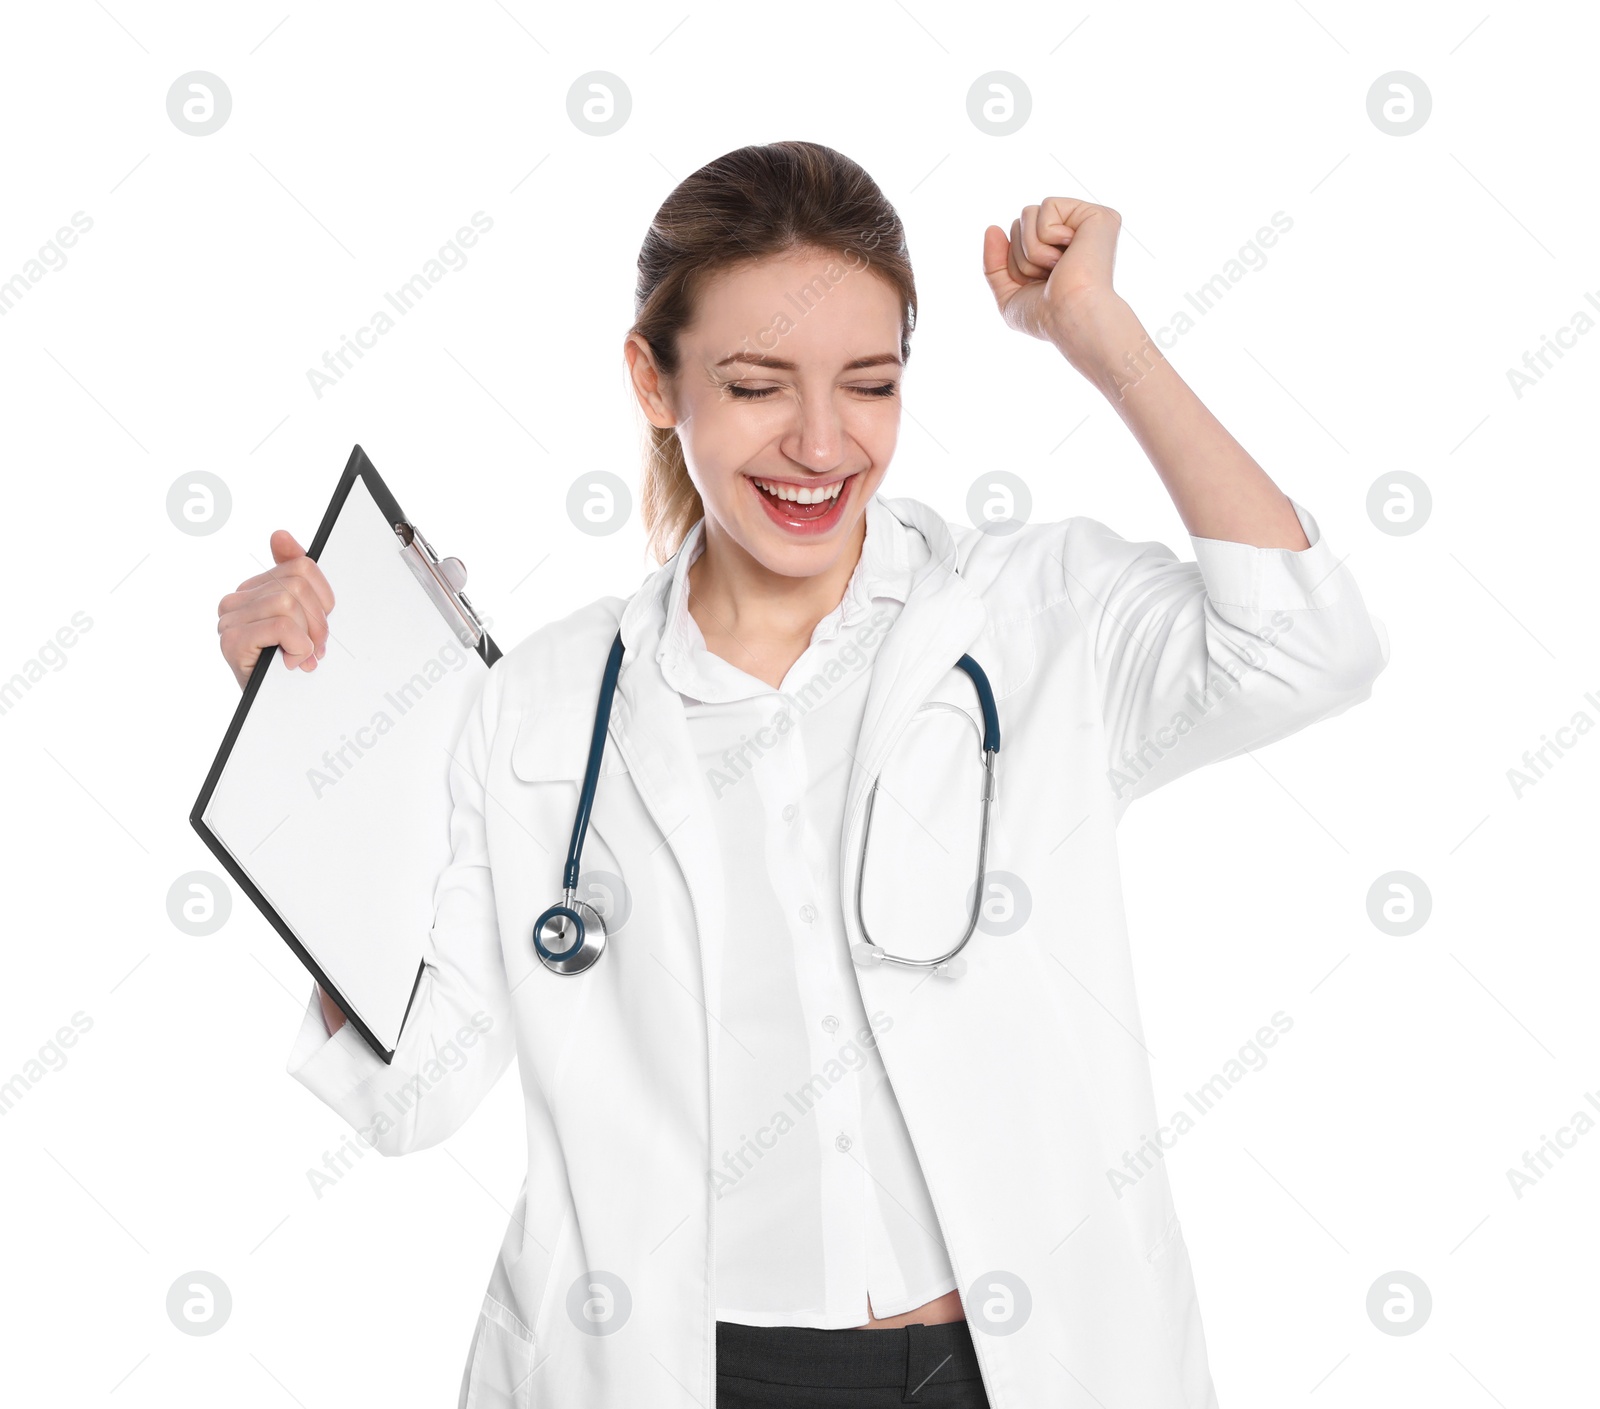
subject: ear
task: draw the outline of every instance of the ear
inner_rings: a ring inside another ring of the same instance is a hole
[[[652,426],[667,429],[673,428],[679,423],[668,395],[667,378],[663,375],[647,342],[638,333],[630,333],[625,341],[624,352],[632,388],[641,408]]]

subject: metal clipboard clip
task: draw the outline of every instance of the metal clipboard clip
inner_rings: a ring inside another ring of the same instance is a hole
[[[455,557],[441,559],[416,527],[403,519],[392,526],[401,544],[401,553],[411,570],[463,645],[476,650],[485,633],[484,623],[462,590],[467,576],[464,564]]]

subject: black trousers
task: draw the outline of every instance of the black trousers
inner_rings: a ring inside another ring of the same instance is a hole
[[[717,1325],[717,1409],[880,1409],[911,1404],[947,1409],[989,1409],[968,1324],[962,1321],[884,1329],[761,1328],[719,1321]]]

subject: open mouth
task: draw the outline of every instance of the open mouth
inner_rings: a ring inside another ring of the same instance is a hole
[[[780,526],[793,533],[808,534],[825,533],[842,518],[842,511],[857,475],[852,475],[828,484],[815,486],[750,476],[748,480],[769,517]]]

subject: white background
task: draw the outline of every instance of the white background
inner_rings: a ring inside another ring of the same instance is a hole
[[[1597,331],[1518,398],[1506,372],[1597,294],[1593,12],[1576,6],[1165,4],[1077,9],[879,3],[821,8],[338,4],[306,8],[109,3],[7,7],[2,281],[82,210],[94,227],[0,319],[9,605],[0,628],[0,679],[10,678],[80,610],[94,625],[0,721],[6,804],[6,982],[0,989],[0,1082],[18,1072],[79,1011],[93,1027],[0,1118],[6,1253],[0,1395],[19,1404],[452,1404],[475,1315],[523,1170],[514,1075],[446,1146],[387,1163],[370,1153],[319,1199],[306,1176],[349,1132],[282,1070],[310,980],[241,895],[221,932],[195,939],[168,921],[166,892],[183,872],[217,869],[186,820],[238,695],[213,634],[217,599],[265,563],[274,527],[308,540],[357,440],[440,549],[460,555],[503,647],[601,593],[628,594],[647,566],[636,516],[614,537],[585,537],[566,518],[568,486],[596,469],[636,482],[640,429],[621,363],[640,237],[675,180],[739,144],[802,137],[836,146],[870,170],[906,220],[921,298],[900,448],[886,488],[963,518],[969,485],[996,468],[1022,475],[1044,520],[1081,513],[1193,556],[1163,487],[1114,413],[1049,347],[1004,328],[980,272],[982,229],[1051,194],[1084,195],[1123,212],[1117,286],[1154,330],[1280,210],[1294,227],[1171,352],[1174,364],[1282,487],[1312,511],[1390,633],[1394,658],[1366,704],[1291,739],[1179,781],[1131,810],[1122,828],[1127,899],[1160,1111],[1172,1111],[1280,1009],[1294,1028],[1169,1155],[1223,1405],[1571,1404],[1592,1395],[1598,1130],[1518,1199],[1505,1174],[1600,1090],[1593,893],[1593,733],[1518,799],[1506,771],[1578,711],[1600,720],[1591,581]],[[305,375],[480,210],[494,223],[459,268],[320,399]],[[1014,72],[1033,93],[1032,118],[1011,137],[985,135],[966,115],[966,91],[987,70]],[[164,1309],[169,1286],[195,1268],[227,1282],[234,1311],[217,1335],[181,1336]],[[1384,1336],[1366,1316],[1367,1288],[1394,1269],[1426,1282],[1434,1311],[1415,1335]],[[615,135],[591,137],[567,119],[566,91],[591,69],[622,77],[634,111]],[[1433,894],[1428,924],[1398,939],[1368,920],[1367,889],[1392,869],[1419,875]],[[167,117],[167,89],[195,68],[223,78],[234,110],[214,135],[188,136]],[[166,516],[168,486],[202,469],[229,485],[233,511],[218,533],[186,536]],[[1434,513],[1419,533],[1392,537],[1367,517],[1368,487],[1402,469],[1427,482]],[[1422,130],[1396,138],[1368,119],[1367,90],[1392,69],[1419,75],[1434,101]]]

